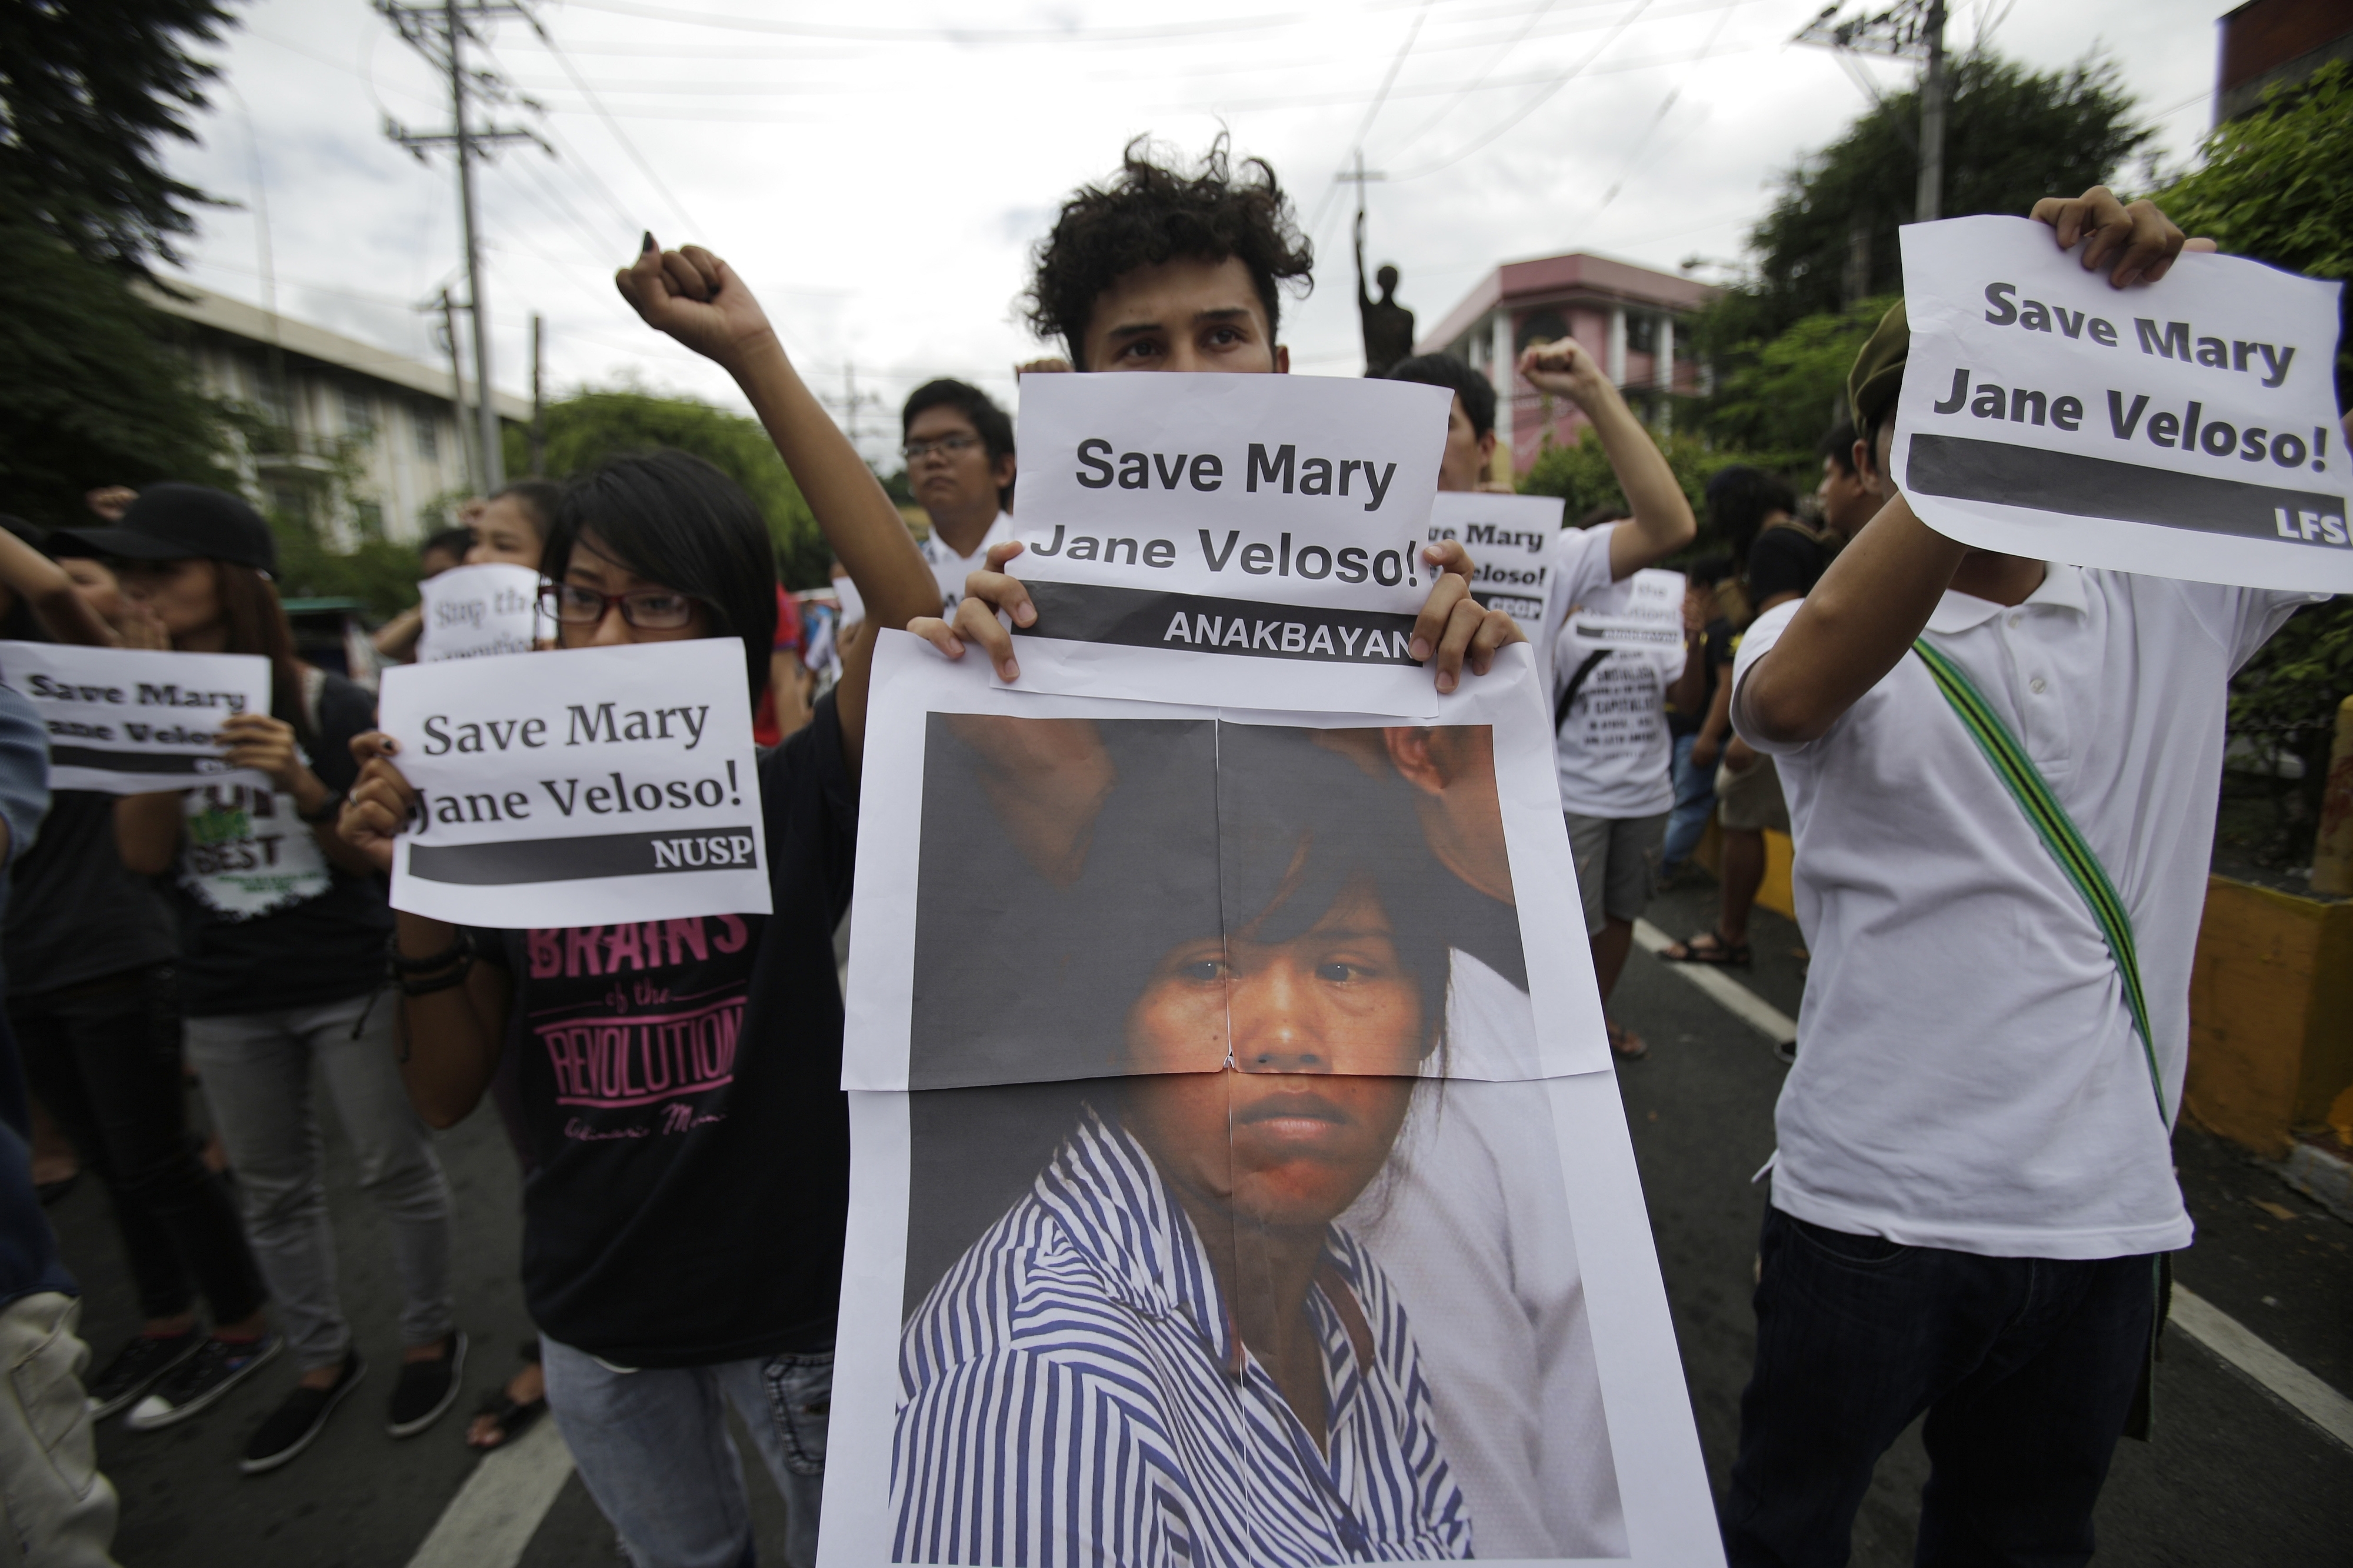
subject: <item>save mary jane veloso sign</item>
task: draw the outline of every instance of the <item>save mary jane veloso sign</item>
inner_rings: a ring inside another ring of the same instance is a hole
[[[2348,528],[2348,462],[2334,392],[2340,285],[2295,276],[2240,258],[2186,252],[2158,284],[2117,289],[2053,245],[2048,226],[2023,219],[1982,216],[1907,226],[1902,234],[1911,342],[1890,465],[1914,510],[1934,528],[1974,546],[2082,564],[2247,586],[2353,591],[2353,534]]]

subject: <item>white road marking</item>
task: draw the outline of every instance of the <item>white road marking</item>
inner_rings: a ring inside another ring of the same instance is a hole
[[[2353,1402],[2268,1344],[2246,1327],[2200,1297],[2177,1284],[2173,1291],[2169,1323],[2303,1415],[2342,1445],[2353,1449]]]
[[[408,1563],[410,1568],[514,1568],[575,1467],[553,1419],[543,1415],[530,1429],[510,1444],[484,1455]]]
[[[1722,966],[1682,962],[1669,967],[1778,1046],[1794,1042],[1799,1035],[1795,1022],[1726,973]],[[1646,951],[1655,954],[1673,942],[1663,931],[1645,920],[1635,921],[1634,940]]]
[[[2306,1417],[2340,1443],[2353,1448],[2353,1401],[2277,1351],[2243,1325],[2185,1288],[2175,1286],[2169,1323]],[[1778,1044],[1796,1040],[1795,1021],[1771,1006],[1719,966],[1684,963],[1669,965],[1706,994]],[[1673,940],[1647,921],[1636,921],[1635,941],[1654,955]]]

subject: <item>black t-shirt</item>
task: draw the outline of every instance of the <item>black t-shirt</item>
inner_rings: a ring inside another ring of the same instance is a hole
[[[329,862],[289,795],[229,783],[188,790],[178,862],[164,879],[180,916],[184,1009],[192,1016],[239,1015],[325,1004],[368,993],[384,983],[391,913],[375,878],[352,875]],[[311,769],[332,789],[348,789],[358,776],[348,742],[375,726],[375,700],[368,691],[328,672],[317,703],[320,734],[303,744]]]
[[[1830,563],[1831,552],[1809,533],[1795,528],[1776,526],[1760,532],[1750,548],[1746,573],[1748,597],[1751,606],[1761,606],[1777,595],[1788,593],[1809,594]]]
[[[538,1167],[524,1186],[523,1279],[533,1320],[554,1339],[622,1366],[677,1368],[833,1345],[849,1184],[847,1100],[840,1088],[843,1016],[831,937],[851,895],[858,786],[842,756],[837,709],[828,696],[808,725],[761,757],[759,771],[774,912],[585,928],[477,933],[513,978],[506,1050],[519,1053],[522,1112]]]
[[[1729,619],[1719,617],[1709,622],[1703,631],[1701,654],[1705,680],[1695,709],[1688,714],[1671,703],[1665,709],[1670,735],[1678,737],[1697,732],[1702,727],[1722,679],[1723,668],[1734,662],[1734,636]]]
[[[114,833],[114,795],[84,791],[57,792],[38,837],[15,866],[5,922],[5,954],[10,995],[28,997],[171,961],[178,952],[178,935],[172,909],[153,882],[124,867]]]

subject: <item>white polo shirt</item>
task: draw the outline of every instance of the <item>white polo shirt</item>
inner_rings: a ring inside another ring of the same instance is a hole
[[[1665,725],[1664,689],[1683,668],[1684,655],[1679,648],[1670,658],[1633,650],[1612,653],[1593,667],[1556,732],[1556,768],[1565,811],[1590,817],[1640,818],[1672,809],[1672,741]],[[1623,613],[1634,579],[1615,580],[1610,563],[1610,540],[1620,522],[1581,531],[1566,529],[1553,544],[1543,655],[1550,660],[1547,702],[1554,700],[1588,655],[1563,635],[1564,624],[1577,607],[1602,615]]]
[[[1812,957],[1799,1022],[1798,1058],[1778,1100],[1773,1205],[1796,1217],[1848,1232],[1983,1255],[2092,1259],[2179,1248],[2191,1238],[2145,1058],[2114,961],[2088,910],[1917,658],[1909,655],[1818,740],[1792,746],[1757,738],[1739,685],[1802,607],[1796,601],[1762,616],[1745,635],[1735,666],[1734,726],[1752,746],[1776,754],[1794,829],[1796,912]],[[2187,1058],[2189,980],[2214,835],[2228,679],[2308,595],[2232,588],[2053,564],[2037,592],[2014,609],[1948,591],[1927,623],[1927,638],[1963,669],[2018,738],[2108,872],[2131,915],[2168,1108],[2177,1109]]]
[[[956,606],[965,596],[965,583],[969,574],[984,567],[988,548],[1014,538],[1014,523],[1009,515],[1000,510],[971,555],[957,555],[940,537],[935,529],[920,545],[921,552],[931,566],[943,595],[944,614],[952,619]]]

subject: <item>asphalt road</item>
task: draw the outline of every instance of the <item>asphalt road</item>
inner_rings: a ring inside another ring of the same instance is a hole
[[[344,1301],[373,1371],[312,1450],[277,1474],[244,1479],[233,1467],[246,1436],[295,1377],[282,1362],[220,1407],[177,1429],[139,1436],[112,1422],[100,1431],[100,1461],[124,1498],[116,1555],[129,1568],[402,1568],[475,1467],[458,1436],[477,1393],[506,1376],[527,1327],[515,1279],[520,1206],[515,1163],[488,1110],[440,1141],[459,1205],[456,1271],[462,1319],[475,1342],[465,1399],[433,1430],[406,1442],[391,1439],[382,1423],[397,1352],[390,1247],[330,1117],[327,1137]],[[1719,1495],[1737,1438],[1737,1405],[1754,1345],[1748,1297],[1764,1189],[1749,1182],[1772,1148],[1771,1109],[1784,1070],[1762,1038],[1658,961],[1636,952],[1613,1010],[1651,1040],[1651,1058],[1624,1068],[1620,1080],[1704,1452]],[[2122,1444],[2099,1510],[2100,1561],[2125,1564],[2306,1565],[2353,1561],[2353,1454],[2179,1331],[2168,1336],[2155,1441]],[[2218,1142],[2187,1131],[2177,1141],[2179,1163],[2200,1237],[2178,1268],[2181,1281],[2343,1393],[2353,1384],[2353,1227],[2331,1218]],[[135,1311],[101,1195],[87,1182],[51,1212],[87,1292],[83,1331],[102,1356],[135,1328]],[[1883,1459],[1856,1528],[1854,1563],[1867,1568],[1905,1565],[1926,1461],[1913,1432]],[[566,1481],[517,1562],[535,1567],[617,1562],[613,1540],[575,1477]],[[1757,967],[1740,977],[1772,1005],[1794,1016],[1802,984],[1794,925],[1760,914],[1755,934]],[[1664,894],[1650,917],[1676,936],[1710,923],[1712,887]],[[752,1491],[765,1542],[780,1541],[781,1510],[755,1463]]]

